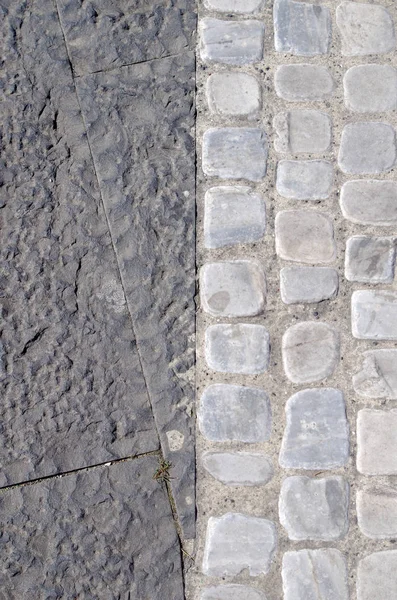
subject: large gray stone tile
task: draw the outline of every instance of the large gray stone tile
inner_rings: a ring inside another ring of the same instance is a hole
[[[227,373],[254,374],[264,373],[268,369],[270,348],[269,343],[269,334],[265,327],[258,325],[241,323],[243,324],[219,324],[208,327],[206,334],[205,352],[207,364],[215,371]]]
[[[353,336],[359,339],[390,340],[397,340],[397,292],[390,290],[369,290],[360,290],[353,292],[352,297],[351,310],[352,330]]]
[[[368,225],[381,226],[388,226],[392,227],[397,225],[397,183],[393,181],[360,180],[346,182],[342,187],[340,199],[341,209],[344,217],[355,223]],[[372,201],[376,197],[376,202]]]
[[[353,385],[356,393],[369,398],[382,398],[397,399],[397,350],[393,349],[380,349],[376,350],[371,350],[363,353],[362,358],[362,363],[357,371],[353,375]]]
[[[285,267],[280,272],[280,290],[282,301],[286,304],[309,303],[317,303],[325,300],[332,299],[337,295],[339,285],[338,272],[334,269],[323,267]]]
[[[323,66],[307,64],[290,64],[280,66],[276,69],[275,78],[275,89],[278,96],[290,102],[313,101],[323,101],[332,95],[334,88],[334,83],[331,75],[328,69]]]
[[[329,9],[318,4],[311,4],[289,0],[275,0],[274,8],[275,47],[277,52],[287,52],[295,55],[312,56],[328,53],[331,35],[331,19]]]
[[[356,504],[358,523],[361,532],[366,536],[373,539],[388,539],[397,537],[397,488],[383,485],[382,486],[366,488],[357,492],[356,500]]]
[[[227,21],[211,18],[203,18],[200,22],[200,53],[203,61],[216,62],[231,65],[243,65],[257,62],[263,59],[264,36],[265,30],[263,22],[257,20],[231,21]]]
[[[274,472],[273,467],[269,459],[264,454],[243,452],[208,452],[203,455],[202,460],[204,468],[216,479],[229,486],[253,486],[264,485],[272,479]]]
[[[344,173],[351,174],[377,174],[390,171],[395,164],[397,156],[396,139],[395,131],[392,126],[386,123],[376,122],[362,122],[360,123],[351,123],[346,125],[343,130],[338,158],[339,166]]]
[[[387,550],[389,551],[376,552],[367,556],[358,563],[357,582],[357,600],[374,600],[374,598],[381,598],[384,600],[394,600],[397,587],[397,550]]]
[[[394,30],[393,21],[388,10],[379,4],[374,4],[344,1],[337,7],[336,16],[336,20],[342,40],[342,54],[349,56],[355,56],[387,53],[393,50],[396,44]]]

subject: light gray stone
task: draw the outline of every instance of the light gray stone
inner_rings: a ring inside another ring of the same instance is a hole
[[[207,81],[207,98],[210,110],[215,113],[231,116],[248,116],[257,113],[260,107],[261,95],[261,91],[259,83],[257,79],[249,74],[236,72],[221,72],[212,74]]]
[[[346,417],[346,407],[342,392],[336,389],[328,388],[315,388],[300,391],[288,399],[286,406],[286,418],[287,422],[282,443],[279,462],[283,468],[297,468],[310,470],[319,469],[331,469],[345,465],[349,457],[349,429]]]
[[[357,580],[357,600],[373,600],[377,599],[388,600],[395,600],[397,587],[397,550],[390,550],[371,554],[360,561],[358,565]]]
[[[396,143],[395,130],[389,125],[385,123],[375,122],[363,122],[361,123],[351,123],[347,125],[343,129],[338,159],[339,165],[342,171],[349,174],[376,174],[389,171],[395,165],[396,159]]]
[[[266,288],[264,272],[259,262],[248,260],[224,261],[226,262],[207,263],[201,268],[200,279],[201,300],[204,311],[214,316],[238,317],[258,315],[263,312],[265,304]]]
[[[323,160],[310,160],[304,161],[282,160],[278,162],[277,171],[276,187],[279,194],[287,198],[299,200],[310,200],[325,199],[329,197],[333,183],[334,171],[331,163]]]
[[[346,1],[341,3],[338,7],[336,13],[336,20],[342,39],[342,54],[348,56],[378,54],[382,54],[392,51],[395,47],[395,39],[393,22],[389,12],[382,5],[365,3],[350,2]]]
[[[218,586],[207,588],[201,594],[200,600],[266,600],[266,599],[263,593],[251,587],[235,584],[228,585]]]
[[[264,198],[258,193],[245,186],[222,186],[212,188],[205,193],[204,232],[205,244],[206,248],[217,248],[258,241],[264,236],[266,224],[266,208]]]
[[[344,96],[347,107],[356,112],[364,113],[369,112],[379,112],[395,110],[397,107],[397,70],[388,65],[369,64],[356,66],[349,69],[344,76]]]
[[[294,154],[303,153],[323,153],[329,151],[331,140],[331,120],[328,115],[316,110],[294,110],[289,112],[279,113],[275,118],[273,124],[278,136],[274,143],[276,151],[282,153],[290,153]]]
[[[275,0],[274,8],[275,47],[277,52],[284,52],[296,55],[311,56],[327,53],[330,45],[331,29],[331,19],[329,9],[323,6],[316,4],[310,4],[288,0]]]
[[[309,303],[317,303],[326,300],[335,298],[338,292],[339,283],[338,274],[335,269],[324,267],[285,267],[280,272],[280,290],[282,301],[286,304]]]
[[[206,336],[206,359],[209,367],[218,372],[248,374],[257,374],[265,372],[268,368],[270,347],[269,349],[269,334],[265,327],[260,325],[246,324],[218,324],[207,327]]]
[[[237,575],[247,568],[251,576],[256,576],[268,573],[277,543],[277,534],[275,524],[267,519],[236,513],[228,513],[219,518],[211,517],[208,522],[203,562],[203,572],[207,575],[221,577]]]
[[[287,376],[293,383],[311,383],[325,379],[333,374],[338,364],[340,353],[339,335],[335,329],[326,323],[314,321],[306,321],[294,325],[287,330],[282,339],[282,353],[284,369]]]
[[[292,64],[279,66],[276,70],[275,77],[275,89],[278,96],[288,101],[294,102],[309,101],[321,101],[326,99],[332,95],[334,88],[333,80],[329,71],[326,67],[322,66],[307,64]]]
[[[351,313],[352,323],[352,330],[353,336],[359,339],[390,340],[397,340],[397,292],[382,290],[360,290],[353,292]]]
[[[264,454],[237,452],[208,452],[203,455],[202,461],[205,468],[214,478],[229,486],[253,486],[264,485],[272,479],[273,475],[273,467],[271,462]]]
[[[275,222],[276,250],[279,257],[285,260],[306,263],[317,263],[324,264],[332,262],[336,259],[336,246],[332,221],[326,214],[312,210],[289,210],[279,212],[276,216]]]
[[[397,399],[397,350],[391,349],[380,349],[378,350],[371,350],[363,353],[363,361],[359,371],[353,375],[353,385],[356,393],[369,398],[378,398]]]
[[[263,56],[264,32],[265,30],[263,22],[256,20],[234,21],[227,21],[211,18],[203,18],[200,22],[200,28],[201,32],[200,41],[200,53],[203,61],[217,62],[232,65],[243,65],[260,61]]]
[[[280,522],[287,531],[290,540],[314,540],[331,541],[343,538],[348,530],[349,484],[343,477],[336,476],[319,479],[314,479],[304,476],[294,476],[284,479],[281,488],[279,506]]]
[[[205,0],[204,3],[207,8],[211,10],[215,10],[219,12],[223,12],[241,14],[247,14],[256,12],[260,10],[263,6],[265,0]]]
[[[347,239],[345,259],[345,275],[347,280],[368,283],[391,283],[394,278],[395,252],[395,242],[394,238],[386,237],[377,237],[355,236]]]
[[[344,217],[355,223],[367,225],[384,226],[397,226],[397,183],[393,181],[357,180],[346,182],[342,188],[340,200],[341,209]]]
[[[387,411],[374,409],[363,409],[358,412],[357,423],[357,468],[359,472],[365,475],[397,475],[397,409]]]
[[[251,181],[259,181],[265,176],[268,152],[266,136],[262,130],[255,128],[213,128],[205,132],[203,142],[203,170],[206,175],[220,177],[226,179],[247,179]]]
[[[198,416],[198,421],[201,433],[209,440],[215,442],[238,441],[246,443],[255,443],[268,441],[271,431],[271,411],[269,398],[265,392],[259,388],[222,384],[215,384],[208,387],[202,395]]]
[[[380,539],[395,538],[397,535],[397,488],[383,486],[381,487],[371,488],[357,492],[356,501],[358,524],[361,531],[367,537],[374,539]]]
[[[342,553],[332,547],[327,549],[291,551],[285,553],[283,557],[282,570],[284,600],[349,600],[348,576],[346,560]]]

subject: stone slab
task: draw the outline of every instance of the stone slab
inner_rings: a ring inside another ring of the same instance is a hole
[[[268,369],[270,348],[269,343],[269,334],[265,327],[260,325],[248,324],[218,324],[207,327],[205,347],[206,361],[210,368],[216,371],[226,373],[257,374],[265,372]]]
[[[356,112],[362,113],[391,111],[397,108],[397,70],[389,65],[368,64],[366,65],[361,65],[350,68],[346,73],[343,81],[345,102],[348,108]]]
[[[397,475],[397,410],[391,410],[363,409],[358,412],[357,423],[357,468],[359,472],[365,475]]]
[[[336,20],[342,40],[342,54],[348,56],[355,56],[387,53],[393,50],[396,44],[393,23],[391,16],[388,10],[379,4],[373,4],[344,1],[337,7],[336,14]]]
[[[339,284],[338,272],[334,269],[325,267],[286,267],[280,270],[280,291],[282,300],[285,304],[312,303],[316,303],[335,298],[338,292]]]
[[[329,9],[318,4],[308,4],[301,2],[297,2],[290,0],[275,0],[274,9],[275,48],[277,52],[285,52],[295,55],[308,56],[312,56],[324,54],[328,53],[331,37],[331,19]]]
[[[340,201],[341,209],[344,217],[355,223],[367,225],[382,226],[397,226],[397,183],[393,181],[359,180],[346,182],[342,187]]]
[[[222,72],[212,74],[207,80],[206,92],[208,104],[211,112],[229,116],[246,116],[255,115],[259,110],[261,102],[261,89],[258,80],[249,74],[236,72]]]
[[[265,0],[204,0],[204,4],[208,9],[223,12],[241,14],[247,14],[254,13],[260,10],[263,6]]]
[[[356,500],[356,504],[358,523],[361,532],[366,536],[373,539],[388,539],[397,537],[397,490],[395,487],[379,486],[375,488],[368,488],[357,492]]]
[[[257,453],[237,452],[208,452],[203,455],[202,460],[204,468],[216,479],[229,486],[253,486],[264,485],[272,479],[274,472],[272,464],[266,455]]]
[[[314,264],[326,264],[332,262],[336,259],[336,245],[334,237],[334,232],[332,220],[327,214],[312,210],[288,210],[277,213],[275,221],[276,251],[279,257],[283,259],[298,262]]]
[[[391,283],[394,278],[395,256],[395,238],[382,237],[354,236],[348,239],[346,244],[345,263],[345,276],[347,280],[373,284],[382,283]]]
[[[236,585],[230,584],[232,585],[225,585],[206,588],[201,595],[200,600],[240,600],[244,597],[244,600],[266,600],[265,596],[259,591],[251,587],[236,584]]]
[[[321,154],[329,151],[332,137],[332,131],[331,120],[328,115],[317,110],[306,109],[304,110],[294,110],[277,114],[273,121],[273,125],[278,136],[274,143],[276,151],[280,153],[290,153],[294,154],[305,153]]]
[[[363,353],[362,358],[362,363],[358,371],[353,374],[353,385],[356,393],[369,398],[378,398],[397,399],[397,350],[391,349],[381,349],[377,350],[371,350]]]
[[[259,62],[263,57],[264,36],[265,30],[264,25],[260,20],[227,21],[211,18],[204,18],[200,20],[200,51],[201,59],[205,62],[214,62],[232,65],[244,65]]]
[[[341,143],[338,158],[338,162],[341,169],[344,173],[351,174],[377,174],[390,171],[395,164],[397,155],[395,130],[388,123],[374,122],[362,122],[360,123],[351,123],[345,126],[342,133]]]
[[[394,600],[397,587],[397,550],[390,550],[388,551],[378,552],[371,554],[363,559],[358,563],[357,582],[357,600],[374,600],[374,598],[381,598],[384,600]]]
[[[359,290],[353,292],[351,310],[352,330],[353,336],[359,339],[390,340],[397,340],[397,293],[393,291],[381,290]]]
[[[322,101],[328,98],[332,95],[334,88],[334,83],[331,75],[328,69],[323,66],[307,64],[290,64],[277,67],[274,80],[276,93],[280,97],[290,102],[313,101]]]
[[[279,194],[287,198],[298,200],[319,200],[328,198],[330,194],[333,183],[334,173],[332,164],[330,162],[321,160],[309,160],[305,161],[281,160],[278,164],[277,168],[276,187]]]

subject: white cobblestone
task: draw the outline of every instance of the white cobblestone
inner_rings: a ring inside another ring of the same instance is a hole
[[[331,75],[328,69],[322,66],[307,64],[291,64],[289,65],[283,65],[278,67],[275,74],[275,89],[278,96],[290,102],[313,101],[322,101],[328,98],[332,95],[334,88],[334,83]]]
[[[356,393],[369,398],[378,398],[397,399],[397,350],[393,349],[380,349],[376,350],[371,350],[363,353],[360,369],[353,375],[353,385]]]
[[[395,164],[397,155],[396,152],[396,138],[394,129],[388,123],[374,122],[363,122],[361,123],[351,123],[345,126],[342,136],[338,159],[339,165],[342,171],[349,174],[376,174],[389,171]]]
[[[336,247],[332,221],[326,214],[311,210],[290,210],[279,212],[276,216],[275,223],[276,245],[276,250],[279,257],[285,260],[289,260],[295,262],[325,264],[333,262],[336,257]]]
[[[207,80],[207,98],[210,110],[214,113],[230,116],[247,116],[256,114],[260,107],[261,97],[261,93],[259,84],[256,78],[246,73],[232,72],[213,73]]]
[[[294,110],[289,112],[279,113],[274,120],[274,127],[279,138],[275,140],[275,148],[277,152],[297,154],[302,153],[323,153],[329,151],[331,142],[331,120],[328,115],[317,110],[306,110]]]
[[[357,600],[395,600],[397,587],[397,551],[395,550],[372,553],[360,561],[358,565]]]
[[[286,304],[309,303],[317,303],[328,299],[332,299],[337,295],[339,284],[338,272],[334,269],[325,267],[296,267],[294,266],[281,269],[280,274],[280,290],[282,301]]]
[[[209,367],[218,372],[248,374],[258,374],[266,371],[269,363],[269,333],[263,326],[251,324],[237,324],[233,325],[223,324],[219,324],[208,327],[206,334],[206,359]]]
[[[349,56],[377,54],[383,54],[392,51],[395,47],[395,39],[393,23],[390,14],[383,6],[376,4],[349,2],[345,1],[338,6],[336,13],[336,20],[342,39],[342,54]]]
[[[345,259],[345,275],[347,280],[368,283],[391,283],[394,278],[395,252],[395,243],[394,238],[386,237],[377,237],[355,236],[347,239]]]
[[[359,472],[365,475],[397,475],[397,410],[392,410],[388,411],[372,409],[364,409],[358,412],[357,425],[357,468]]]
[[[287,198],[299,200],[308,200],[325,199],[329,197],[333,183],[334,171],[331,163],[323,160],[303,160],[299,161],[289,160],[282,160],[278,163],[276,185],[279,194]]]
[[[248,14],[256,12],[260,10],[263,6],[264,0],[205,0],[204,3],[207,8],[211,10],[215,10],[221,12],[233,13],[240,14]]]
[[[231,486],[254,486],[263,485],[269,482],[273,476],[273,467],[270,461],[264,454],[241,452],[208,452],[203,455],[202,460],[204,468],[215,478],[225,484]]]
[[[346,182],[342,188],[340,201],[342,213],[344,217],[355,223],[367,225],[384,226],[397,226],[397,183],[393,181],[359,180]]]
[[[237,585],[229,585],[217,586],[205,589],[202,593],[200,600],[266,600],[265,596],[261,592],[250,587],[236,584]]]
[[[373,539],[385,539],[397,537],[397,491],[394,487],[379,486],[359,491],[356,497],[356,504],[359,529],[366,536]]]
[[[390,340],[397,340],[397,293],[393,291],[379,290],[371,290],[356,290],[352,295],[352,330],[353,336],[359,339]]]
[[[349,69],[344,76],[344,88],[345,102],[348,108],[356,112],[365,113],[391,111],[397,109],[397,70],[388,65],[369,64],[356,66]]]
[[[232,65],[243,65],[260,61],[263,55],[264,31],[264,24],[257,20],[233,21],[227,21],[211,18],[203,18],[200,23],[201,34],[200,51],[201,57],[203,61],[217,62]]]
[[[274,0],[274,13],[275,47],[276,51],[290,53],[295,55],[308,56],[313,56],[327,53],[329,48],[331,36],[331,19],[329,9],[318,4],[308,4],[291,0]]]

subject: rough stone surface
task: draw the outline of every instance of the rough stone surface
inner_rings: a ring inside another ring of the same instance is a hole
[[[276,242],[276,251],[280,258],[296,262],[311,263],[328,263],[333,262],[336,258],[336,247],[332,222],[328,215],[312,210],[289,210],[279,212],[276,216],[275,222]]]
[[[355,236],[347,240],[345,259],[345,275],[348,280],[367,283],[391,283],[394,278],[395,252],[395,242],[393,238],[382,237]]]
[[[362,533],[368,537],[374,539],[380,539],[395,538],[397,535],[397,489],[394,487],[380,487],[363,490],[357,492],[356,501],[358,524]]]
[[[204,234],[206,248],[216,248],[258,241],[264,236],[266,224],[266,208],[264,198],[258,193],[245,186],[220,186],[208,190],[205,195]]]
[[[388,411],[372,409],[364,409],[358,412],[357,425],[357,468],[360,473],[367,475],[397,475],[397,410],[392,410]]]
[[[207,80],[207,97],[210,110],[215,113],[220,113],[221,115],[240,116],[248,116],[257,113],[260,107],[261,95],[261,90],[258,80],[254,77],[245,73],[231,72],[213,73]]]
[[[295,55],[312,56],[327,53],[329,48],[331,35],[331,19],[329,9],[323,6],[288,0],[275,0],[274,8],[275,47],[277,52],[287,52]]]
[[[349,56],[376,54],[383,54],[392,51],[396,46],[394,31],[393,22],[389,12],[383,6],[376,4],[349,2],[341,2],[336,11],[336,20],[342,39],[342,54]]]
[[[287,330],[282,339],[282,352],[284,368],[287,377],[295,383],[310,383],[322,380],[332,375],[338,364],[340,353],[339,336],[336,330],[328,324],[314,321],[306,321],[294,325]]]
[[[201,594],[200,600],[242,600],[240,599],[249,600],[266,600],[265,596],[261,592],[250,587],[236,584],[238,585],[226,585],[207,588]]]
[[[376,598],[381,598],[385,600],[394,600],[397,587],[397,551],[395,550],[372,553],[363,559],[358,563],[357,584],[357,600],[373,600]]]
[[[201,32],[200,51],[201,57],[203,61],[217,62],[232,65],[243,65],[260,61],[263,56],[264,34],[264,24],[260,21],[255,20],[235,21],[227,21],[211,18],[203,18],[200,23]]]
[[[348,530],[349,485],[343,477],[336,476],[319,479],[313,479],[303,476],[293,476],[284,480],[281,487],[279,506],[280,520],[282,525],[286,529],[291,540],[315,540],[330,541],[343,538]]]
[[[379,290],[359,290],[352,293],[352,330],[353,336],[359,339],[390,340],[397,340],[397,293],[393,291]]]
[[[362,363],[359,370],[353,376],[353,385],[356,393],[369,398],[380,398],[397,399],[397,350],[389,349],[380,349],[378,350],[371,350],[363,353]]]
[[[237,513],[228,513],[219,518],[211,517],[208,522],[206,541],[203,563],[203,572],[207,575],[222,577],[238,575],[243,569],[248,569],[251,576],[257,576],[261,574],[265,574],[269,571],[271,562],[277,543],[277,536],[275,524],[266,519]]]
[[[349,69],[344,76],[344,93],[346,106],[356,112],[364,113],[369,112],[381,112],[395,110],[397,107],[397,70],[388,65],[369,64],[356,66]]]
[[[204,3],[207,8],[221,12],[233,13],[240,14],[247,14],[255,12],[261,9],[264,3],[264,0],[204,0]]]
[[[256,128],[213,128],[205,132],[203,142],[203,170],[206,175],[220,177],[226,179],[247,179],[251,181],[259,181],[266,175],[267,156],[268,152],[265,132]]]
[[[201,294],[203,309],[214,316],[239,317],[258,315],[264,311],[266,288],[264,272],[260,263],[248,260],[238,260],[226,262],[208,263],[202,267],[200,276]]]
[[[383,226],[393,226],[397,225],[397,183],[393,181],[358,180],[346,182],[342,187],[340,201],[341,209],[344,217],[355,223],[368,225]]]
[[[339,165],[342,171],[349,174],[376,174],[389,171],[394,165],[396,161],[396,141],[395,130],[389,125],[385,123],[375,122],[362,122],[360,123],[351,123],[347,125],[343,129],[338,159]]]
[[[1,540],[2,558],[0,570],[1,597],[8,600],[19,600],[23,598],[117,598],[184,599],[179,545],[165,488],[154,481],[152,476],[158,465],[158,457],[146,457],[43,481],[33,485],[4,490],[0,493],[0,520],[6,527]]]
[[[329,151],[331,140],[331,120],[328,115],[318,110],[294,110],[289,112],[279,113],[274,120],[274,127],[278,136],[275,142],[275,148],[277,152],[297,154],[298,153],[323,153]]]
[[[347,463],[349,456],[349,429],[346,416],[346,407],[342,392],[336,389],[328,388],[314,388],[300,391],[288,399],[286,406],[286,425],[280,455],[280,465],[285,468],[296,468],[312,470],[317,469],[331,469],[343,466]]]
[[[335,549],[329,549],[292,551],[284,553],[282,569],[284,600],[349,600],[348,575],[346,561],[342,553]]]
[[[292,64],[290,65],[282,65],[277,68],[275,75],[275,89],[278,96],[290,102],[313,101],[322,101],[330,97],[333,93],[334,85],[332,77],[327,67],[308,64]]]
[[[229,486],[254,486],[263,485],[270,481],[273,476],[273,467],[269,459],[263,454],[258,454],[239,452],[208,452],[203,455],[202,461],[205,468],[213,477]]]
[[[287,198],[299,200],[308,200],[325,199],[329,197],[333,183],[334,173],[332,163],[320,160],[297,161],[287,160],[282,160],[278,163],[276,185],[279,194]]]
[[[263,373],[267,370],[269,361],[269,334],[265,327],[260,325],[246,324],[219,324],[208,327],[206,334],[206,359],[208,364],[213,370],[226,373],[255,374]]]
[[[325,300],[332,299],[338,294],[339,281],[338,274],[335,269],[324,267],[285,267],[280,272],[280,290],[282,301],[286,304],[309,303],[317,303]]]

